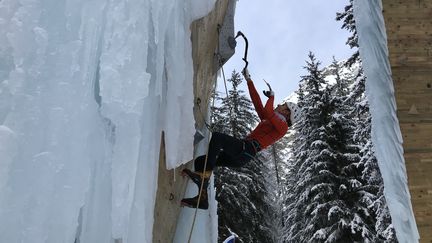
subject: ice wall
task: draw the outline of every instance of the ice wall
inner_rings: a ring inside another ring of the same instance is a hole
[[[191,159],[194,129],[192,84],[193,76],[189,25],[193,20],[206,14],[214,6],[214,0],[20,0],[1,0],[0,5],[0,242],[19,242],[44,243],[75,242],[85,243],[104,242],[151,242],[161,130],[165,131],[168,169]]]
[[[404,243],[409,243],[418,242],[419,238],[419,234],[416,225],[410,199],[410,195],[407,183],[407,177],[403,153],[402,138],[398,121],[396,114],[396,106],[393,83],[391,76],[391,70],[388,58],[387,39],[383,17],[381,0],[354,0],[354,13],[359,39],[360,53],[363,63],[364,70],[367,77],[366,88],[366,92],[370,105],[370,109],[372,116],[372,137],[375,148],[376,155],[384,182],[384,192],[399,242]]]

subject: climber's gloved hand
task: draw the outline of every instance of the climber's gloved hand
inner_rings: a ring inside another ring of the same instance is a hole
[[[246,80],[250,80],[251,78],[251,77],[247,68],[246,68],[244,69],[243,69],[242,73],[244,77]]]
[[[269,89],[268,91],[263,90],[263,93],[266,97],[271,98],[269,97],[274,96],[274,93],[269,83],[268,82],[264,80],[264,82],[265,82]]]
[[[267,91],[263,90],[263,93],[266,97],[271,98],[269,97],[274,96],[274,92],[271,90]]]

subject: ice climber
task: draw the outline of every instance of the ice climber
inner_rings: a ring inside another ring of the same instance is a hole
[[[260,121],[256,128],[245,138],[236,138],[229,135],[217,132],[213,132],[209,145],[206,169],[204,168],[206,155],[198,156],[194,162],[195,172],[185,168],[182,172],[182,174],[191,178],[193,182],[197,184],[199,189],[203,178],[203,189],[198,203],[199,194],[192,198],[186,198],[181,201],[182,206],[197,207],[201,209],[208,209],[208,199],[207,188],[209,183],[209,179],[215,166],[238,167],[242,167],[257,155],[257,153],[274,143],[285,135],[289,127],[297,120],[300,113],[298,107],[295,103],[289,102],[279,104],[274,110],[273,106],[274,98],[274,93],[271,89],[268,91],[263,91],[264,95],[269,97],[264,107],[247,69],[241,72],[246,80],[250,96],[255,109],[258,114]]]

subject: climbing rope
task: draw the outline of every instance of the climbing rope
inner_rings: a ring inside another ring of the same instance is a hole
[[[188,242],[189,243],[191,242],[192,235],[194,227],[199,206],[199,202],[200,202],[204,185],[204,175],[207,164],[208,159],[209,145],[212,134],[210,133],[209,139],[208,140],[207,151],[204,164],[203,173],[201,176],[201,183],[199,192],[198,197],[197,206],[196,206],[194,214],[190,232]],[[207,191],[207,188],[206,189]]]
[[[199,206],[199,202],[200,202],[204,185],[204,177],[207,165],[208,158],[209,146],[212,134],[211,125],[212,114],[210,112],[210,124],[207,125],[207,124],[204,119],[205,124],[209,130],[210,131],[210,135],[208,137],[207,151],[206,153],[204,165],[201,177],[201,182],[198,197],[197,203],[194,214],[190,232],[189,235],[188,243],[190,243],[194,227]],[[215,85],[214,89],[216,89],[217,82],[215,82]],[[214,105],[214,100],[216,99],[213,99],[212,104],[213,107]],[[202,114],[203,118],[204,118],[204,115],[201,113]],[[227,81],[225,80],[224,80],[225,82]],[[201,108],[200,111],[201,112]]]
[[[199,206],[199,202],[200,202],[204,185],[204,176],[207,165],[209,148],[212,133],[211,124],[212,119],[212,115],[210,112],[210,124],[207,123],[203,113],[200,106],[201,100],[199,99],[198,98],[197,103],[198,107],[204,122],[207,128],[210,132],[210,136],[208,138],[208,142],[206,155],[203,169],[201,179],[201,183],[199,192],[198,197],[198,202],[196,207],[195,210],[191,227],[189,235],[188,243],[192,242],[191,241],[193,231]],[[222,61],[220,57],[219,51],[220,47],[218,43],[217,53],[216,53],[218,60],[219,64],[221,67],[222,74],[224,82],[225,91],[226,93],[226,97],[228,97],[227,83],[224,71],[222,64],[221,66]],[[214,91],[216,91],[217,83],[218,82],[215,82]],[[213,97],[212,103],[212,107],[214,107],[214,104],[215,100]],[[218,36],[220,32],[218,28]],[[229,108],[231,114],[231,107],[230,109]]]

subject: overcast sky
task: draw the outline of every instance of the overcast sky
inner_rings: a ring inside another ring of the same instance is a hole
[[[333,56],[339,61],[347,58],[354,52],[345,44],[350,33],[346,30],[340,28],[342,23],[335,20],[336,12],[342,12],[349,0],[295,0],[239,0],[236,5],[235,22],[235,32],[242,31],[247,37],[249,41],[248,61],[250,73],[259,92],[266,88],[263,78],[269,82],[276,94],[275,99],[275,105],[296,90],[301,76],[305,74],[303,68],[308,54],[311,50],[321,62],[323,67],[331,63]],[[232,70],[241,71],[244,66],[242,59],[244,52],[244,40],[238,37],[237,41],[236,54],[225,64],[224,69],[227,80],[231,75]],[[222,96],[224,98],[223,79],[219,78],[218,83],[218,90],[223,91]],[[247,90],[246,84],[242,84],[242,88]]]

